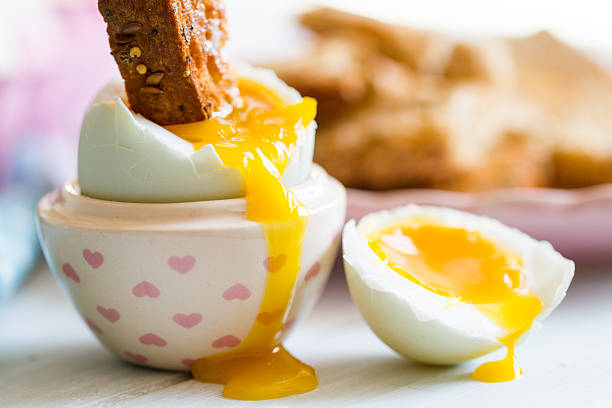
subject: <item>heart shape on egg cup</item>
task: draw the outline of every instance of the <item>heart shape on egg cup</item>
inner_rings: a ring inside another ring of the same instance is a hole
[[[265,236],[260,225],[246,219],[246,202],[243,198],[222,200],[160,204],[125,203],[94,199],[82,195],[76,182],[68,182],[54,198],[53,193],[42,198],[38,207],[38,228],[44,254],[56,279],[83,319],[106,347],[119,357],[133,363],[164,369],[186,371],[190,361],[237,347],[247,335],[258,316],[265,321],[281,317],[288,323],[283,336],[312,309],[334,264],[339,242],[333,236],[342,227],[345,218],[346,194],[343,186],[315,165],[308,180],[291,188],[295,195],[310,211],[301,260],[302,269],[299,274],[291,307],[284,315],[260,315],[259,307],[265,287],[267,267],[280,268],[282,259],[269,263]],[[319,265],[315,274],[307,270],[314,265]]]

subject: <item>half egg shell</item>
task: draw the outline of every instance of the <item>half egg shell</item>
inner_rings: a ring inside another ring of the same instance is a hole
[[[353,219],[344,226],[343,245],[345,271],[349,288],[354,301],[366,322],[378,337],[399,354],[413,360],[430,364],[456,364],[487,354],[503,346],[499,339],[507,333],[473,305],[441,296],[410,281],[386,265],[369,247],[367,235],[398,223],[415,218],[429,219],[444,226],[475,231],[500,247],[517,255],[522,259],[526,290],[542,301],[542,309],[530,329],[522,337],[535,328],[556,308],[564,297],[574,274],[574,263],[561,255],[547,242],[536,240],[519,231],[492,219],[446,208],[410,205],[389,211],[373,213],[365,217],[357,224]]]

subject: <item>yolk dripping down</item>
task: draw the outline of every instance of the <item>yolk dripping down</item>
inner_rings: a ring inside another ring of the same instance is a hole
[[[520,377],[522,373],[514,356],[515,343],[521,335],[529,329],[543,306],[539,298],[525,294],[521,258],[497,247],[477,232],[443,226],[427,221],[414,219],[384,229],[373,234],[368,239],[370,248],[391,268],[405,278],[439,295],[474,305],[509,334],[498,340],[507,347],[508,352],[504,359],[483,364],[476,369],[471,378],[484,382],[498,382],[509,381]]]
[[[225,384],[223,395],[229,398],[251,400],[278,398],[313,390],[318,384],[314,370],[289,354],[278,341],[300,268],[300,258],[307,221],[307,211],[281,180],[301,132],[314,120],[316,113],[316,100],[305,97],[300,103],[288,106],[275,93],[252,81],[243,79],[238,84],[244,104],[226,117],[199,122],[167,127],[170,131],[193,144],[196,150],[211,143],[225,165],[242,171],[246,184],[247,219],[260,223],[266,237],[268,252],[268,277],[258,315],[249,333],[237,350],[198,360],[190,367],[194,376],[199,381]]]

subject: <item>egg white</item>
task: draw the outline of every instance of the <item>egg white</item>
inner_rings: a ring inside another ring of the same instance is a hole
[[[86,113],[82,124],[78,156],[78,179],[82,194],[99,199],[129,202],[179,202],[224,199],[242,197],[245,193],[245,181],[239,170],[225,166],[212,145],[206,145],[196,152],[191,144],[151,121],[131,111],[124,102],[125,94],[121,81],[113,81],[100,91]],[[290,187],[301,183],[307,179],[311,171],[316,126],[314,122],[303,129],[283,178],[284,182]],[[289,104],[300,103],[301,95],[280,80],[272,71],[244,66],[239,66],[238,76],[256,81],[274,91]]]
[[[492,219],[446,208],[410,205],[396,209],[370,214],[356,224],[354,220],[348,222],[344,228],[343,245],[345,272],[352,297],[365,320],[377,336],[390,347],[407,358],[430,364],[456,364],[488,353],[503,346],[497,339],[504,335],[505,331],[469,303],[451,301],[446,297],[434,293],[412,282],[386,266],[370,248],[367,241],[366,235],[403,220],[419,217],[435,220],[443,225],[477,231],[503,248],[520,256],[524,266],[523,271],[529,293],[539,298],[543,304],[542,312],[536,317],[532,329],[539,326],[544,318],[549,315],[564,297],[574,274],[574,263],[561,255],[547,242],[536,240],[519,231]]]

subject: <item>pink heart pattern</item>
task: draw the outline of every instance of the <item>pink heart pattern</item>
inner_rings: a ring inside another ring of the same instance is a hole
[[[319,274],[321,266],[319,262],[315,262],[313,265],[307,272],[304,279],[307,282],[311,279],[315,277]]]
[[[56,189],[49,193],[49,204],[52,205],[56,204],[59,200],[61,196],[61,191],[60,189]]]
[[[272,324],[283,316],[284,312],[284,310],[274,310],[276,311],[268,312],[262,312],[258,314],[256,318],[258,322],[264,325],[268,325]]]
[[[140,354],[132,353],[128,351],[127,351],[123,354],[130,359],[135,361],[141,364],[145,364],[148,360],[148,358],[147,357]]]
[[[289,331],[294,325],[296,321],[296,319],[297,318],[293,317],[287,321],[284,325],[283,327],[283,331]]]
[[[62,270],[65,275],[70,279],[71,279],[76,283],[80,283],[80,278],[78,274],[75,270],[69,263],[66,263],[62,265]]]
[[[248,299],[251,295],[251,291],[245,286],[241,284],[236,284],[226,290],[223,294],[223,298],[228,301],[235,299],[244,300]]]
[[[134,296],[138,297],[142,297],[147,296],[153,298],[157,298],[160,294],[160,290],[153,284],[147,281],[142,281],[133,287],[132,292]]]
[[[199,324],[202,320],[202,315],[198,313],[192,313],[188,315],[182,313],[178,313],[173,316],[173,320],[179,325],[185,328],[191,328]]]
[[[180,258],[177,256],[171,256],[168,260],[168,265],[178,273],[184,274],[188,272],[195,266],[196,260],[193,256],[189,255]]]
[[[225,335],[213,341],[212,346],[216,348],[230,347],[235,347],[239,345],[241,341],[240,339],[235,336],[231,335]]]
[[[280,255],[269,257],[267,257],[264,261],[264,267],[271,273],[275,273],[279,271],[284,265],[286,261],[286,255],[284,254],[278,254]]]
[[[184,274],[192,270],[197,260],[191,254],[180,258],[174,255],[168,259],[168,265],[178,273]],[[244,284],[235,284],[222,293],[225,300],[245,300],[251,297],[251,291]],[[191,328],[200,324],[203,319],[202,315],[198,313],[185,314],[179,312],[173,316],[173,320],[179,325],[185,328]],[[132,294],[137,297],[149,296],[154,299],[160,295],[160,290],[153,284],[147,281],[142,281],[133,287]],[[104,263],[104,256],[99,252],[95,252],[85,249],[81,255],[92,268],[96,269]],[[216,348],[235,347],[242,343],[238,337],[231,335],[225,335],[213,341],[212,346]],[[138,340],[145,345],[154,345],[158,347],[164,347],[168,344],[165,339],[153,333],[148,333],[141,336]],[[112,324],[121,318],[118,310],[97,305],[95,310]],[[266,258],[264,265],[271,272],[277,272],[285,263],[286,257],[282,254],[272,258]],[[62,265],[63,273],[76,283],[80,283],[80,276],[68,262]],[[308,281],[318,275],[321,267],[318,261],[307,272],[304,279]],[[149,359],[145,356],[127,351],[123,354],[130,359],[143,364]],[[86,323],[93,332],[102,335],[104,331],[90,319],[85,319]],[[293,318],[284,325],[284,330],[289,330],[296,320]],[[183,359],[182,364],[189,367],[197,360]]]
[[[116,309],[108,308],[108,309],[101,306],[102,305],[96,305],[96,310],[105,318],[112,323],[116,322],[120,318],[120,314]]]
[[[104,259],[103,255],[99,252],[93,252],[88,249],[84,249],[82,253],[83,257],[88,264],[93,268],[96,269],[102,265],[104,260]]]
[[[139,339],[140,342],[145,345],[154,345],[158,347],[165,347],[167,344],[166,340],[155,334],[151,333],[147,333],[147,334],[141,336]]]
[[[181,363],[186,366],[189,367],[194,363],[198,360],[196,360],[187,358],[182,360]]]
[[[92,331],[100,335],[104,334],[103,330],[92,321],[89,319],[85,319],[86,324],[87,324]]]

